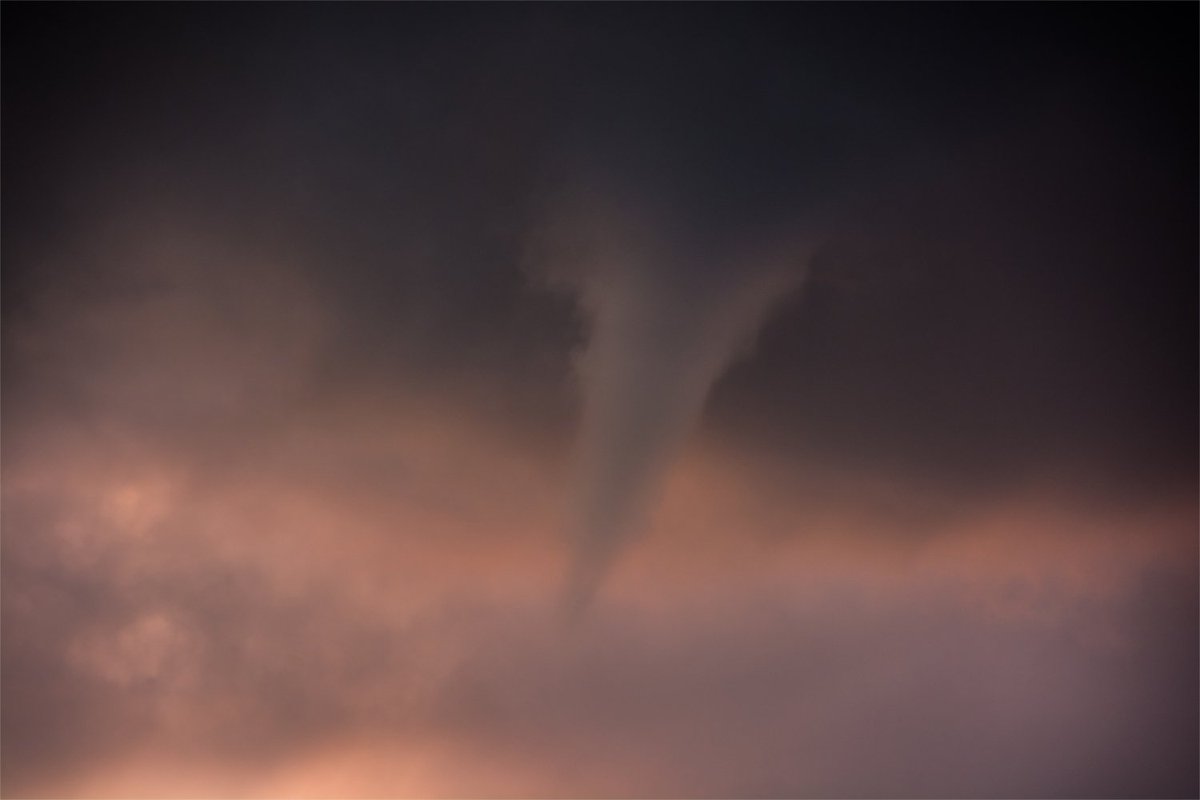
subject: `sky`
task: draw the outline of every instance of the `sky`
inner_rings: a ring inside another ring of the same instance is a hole
[[[1197,6],[1193,4],[7,4],[2,7],[2,493],[0,549],[0,791],[11,798],[1194,797],[1200,790],[1198,398]]]

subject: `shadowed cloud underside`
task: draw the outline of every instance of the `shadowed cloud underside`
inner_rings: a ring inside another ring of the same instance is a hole
[[[3,4],[3,345],[0,776],[5,797],[1188,797],[1197,795],[1197,269],[1195,5],[1132,5],[85,5]],[[563,624],[563,586],[584,617]]]

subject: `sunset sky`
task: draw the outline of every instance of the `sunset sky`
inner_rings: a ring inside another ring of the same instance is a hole
[[[1194,797],[1199,793],[1198,426],[1197,4],[25,4],[3,8],[3,328],[0,787],[5,798],[702,798]]]

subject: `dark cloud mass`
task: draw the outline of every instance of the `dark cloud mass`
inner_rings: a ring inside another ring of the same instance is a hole
[[[2,790],[5,797],[1194,797],[1199,791],[1197,552],[1197,8],[1186,4],[10,4],[3,4],[3,225]],[[586,612],[562,619],[563,587]]]

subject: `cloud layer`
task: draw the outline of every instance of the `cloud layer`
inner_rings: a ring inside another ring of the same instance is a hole
[[[22,797],[869,797],[1195,796],[1197,792],[1196,259],[1194,6],[677,6],[60,6],[5,6],[4,57],[2,696],[3,795]],[[563,625],[559,603],[577,525],[605,585],[579,624]]]
[[[319,382],[321,302],[272,268],[200,269],[157,262],[171,279],[132,297],[90,299],[52,293],[27,335],[45,375],[72,377],[63,405],[13,405],[4,480],[5,792],[20,796],[522,796],[1091,795],[1180,793],[1193,777],[1196,650],[1180,632],[1196,630],[1194,508],[1186,497],[1114,513],[1088,509],[1049,485],[1033,484],[987,505],[810,463],[804,474],[702,435],[666,479],[648,537],[624,561],[584,625],[563,629],[553,605],[566,553],[560,538],[563,453],[542,448],[445,397],[392,388],[386,398],[327,390]],[[226,295],[202,290],[226,279],[288,301],[252,314],[256,346],[275,349],[270,373],[248,372],[224,345]],[[166,329],[177,339],[176,358],[162,358],[156,342]],[[215,420],[244,426],[228,438],[202,433]],[[302,341],[291,328],[297,318],[315,333]],[[105,358],[76,359],[84,345]]]

